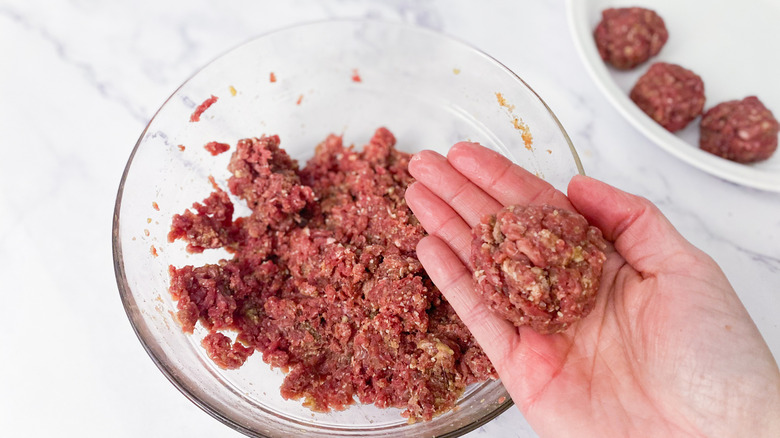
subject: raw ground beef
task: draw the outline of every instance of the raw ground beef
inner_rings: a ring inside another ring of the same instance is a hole
[[[704,86],[702,79],[691,71],[677,65],[659,62],[652,65],[646,73],[640,77],[630,93],[630,98],[649,116],[669,131],[674,132],[682,129],[702,113],[705,101]]]
[[[425,232],[405,203],[404,194],[412,179],[406,168],[411,155],[395,150],[393,134],[381,127],[361,152],[344,146],[340,137],[330,136],[316,148],[315,155],[302,170],[281,147],[277,136],[240,140],[229,164],[228,190],[251,208],[250,216],[233,219],[233,205],[227,193],[217,188],[206,200],[174,218],[168,240],[185,239],[191,252],[222,247],[235,254],[231,259],[204,266],[170,267],[170,291],[178,306],[177,317],[185,332],[192,332],[198,321],[210,332],[203,344],[218,365],[231,369],[241,365],[248,355],[244,347],[261,352],[264,362],[288,372],[280,392],[287,399],[301,399],[313,410],[343,409],[357,400],[381,407],[399,407],[410,421],[425,420],[451,409],[467,385],[495,377],[495,370],[473,337],[428,277],[416,257],[415,248]],[[219,332],[227,330],[237,332],[237,345]]]
[[[701,149],[730,160],[742,163],[748,163],[766,160],[776,151],[778,144],[778,132],[780,132],[780,125],[770,110],[766,108],[758,98],[753,95],[742,100],[737,100],[720,103],[707,111],[702,118],[700,144]]]
[[[254,349],[244,346],[239,342],[232,342],[230,338],[219,332],[214,332],[205,336],[201,344],[215,363],[222,368],[227,369],[234,369],[239,368],[254,351]]]
[[[229,150],[230,146],[228,144],[213,141],[208,143],[203,147],[213,156],[218,155]]]
[[[212,105],[218,100],[218,97],[211,95],[209,98],[196,107],[195,111],[191,114],[190,118],[190,122],[199,122],[202,114]]]
[[[584,217],[574,212],[545,205],[525,206],[507,206],[495,215],[487,215],[474,228],[471,258],[477,289],[488,303],[489,308],[517,326],[529,326],[538,332],[546,334],[564,331],[573,323],[585,316],[592,310],[598,290],[605,254],[606,243],[598,229],[589,225]]]
[[[602,11],[602,19],[594,31],[594,38],[600,55],[602,59],[617,68],[626,70],[631,69],[645,62],[650,58],[658,54],[668,39],[668,33],[663,20],[658,14],[651,10],[637,7],[629,8],[610,8]]]

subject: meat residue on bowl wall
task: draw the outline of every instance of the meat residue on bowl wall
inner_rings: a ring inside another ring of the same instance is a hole
[[[196,122],[200,121],[201,115],[212,105],[218,100],[218,97],[212,95],[198,106],[192,114],[190,118],[190,122]]]
[[[231,148],[229,144],[213,141],[208,143],[204,147],[213,157],[227,151]]]

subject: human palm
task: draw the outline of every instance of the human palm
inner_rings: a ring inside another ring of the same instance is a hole
[[[406,192],[407,202],[430,235],[421,241],[416,251],[427,272],[458,313],[492,361],[511,397],[540,436],[775,436],[780,430],[780,372],[766,344],[717,264],[682,238],[652,203],[589,178],[575,177],[569,185],[568,197],[496,153],[473,143],[459,143],[450,150],[447,158],[427,150],[413,157],[408,169],[417,180]],[[611,241],[595,307],[589,315],[564,333],[543,336],[526,327],[518,328],[489,311],[475,290],[469,266],[471,228],[485,214],[494,213],[505,205],[544,203],[579,211]]]

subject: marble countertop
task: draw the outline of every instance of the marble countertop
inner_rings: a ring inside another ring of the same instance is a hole
[[[485,2],[340,0],[236,1],[117,1],[71,0],[41,4],[19,0],[0,0],[0,133],[4,143],[0,169],[0,269],[3,278],[0,311],[0,436],[240,436],[187,401],[160,373],[138,342],[118,298],[111,253],[111,222],[116,192],[125,163],[139,135],[158,107],[194,71],[229,48],[258,35],[295,23],[337,17],[370,17],[414,23],[456,36],[493,56],[522,77],[545,99],[567,130],[577,148],[587,174],[654,201],[689,240],[712,256],[725,271],[776,357],[780,357],[780,196],[728,183],[675,159],[631,127],[600,93],[575,51],[562,1],[493,0]],[[517,409],[513,408],[467,436],[514,437],[536,436]]]

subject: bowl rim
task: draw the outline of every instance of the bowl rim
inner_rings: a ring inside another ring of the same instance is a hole
[[[585,175],[580,158],[568,134],[553,111],[531,86],[505,65],[483,51],[455,36],[433,29],[405,22],[371,18],[334,18],[328,19],[304,21],[281,27],[256,35],[221,52],[191,74],[169,95],[149,120],[132,149],[120,180],[113,212],[112,227],[112,251],[115,277],[121,301],[133,331],[148,355],[170,383],[191,402],[226,426],[248,436],[263,438],[274,438],[243,426],[222,413],[219,409],[197,397],[181,382],[176,378],[176,374],[172,368],[157,356],[142,334],[140,324],[145,327],[145,323],[134,316],[133,310],[137,308],[127,281],[121,242],[119,235],[119,218],[125,184],[135,156],[150,127],[162,110],[180,90],[202,71],[227,54],[247,45],[256,40],[278,33],[314,25],[343,23],[350,24],[358,23],[406,28],[427,33],[460,44],[512,76],[523,86],[533,94],[544,107],[559,129],[570,150],[579,174]],[[457,437],[470,432],[488,423],[509,409],[514,403],[510,396],[483,417],[441,435],[440,437]]]

